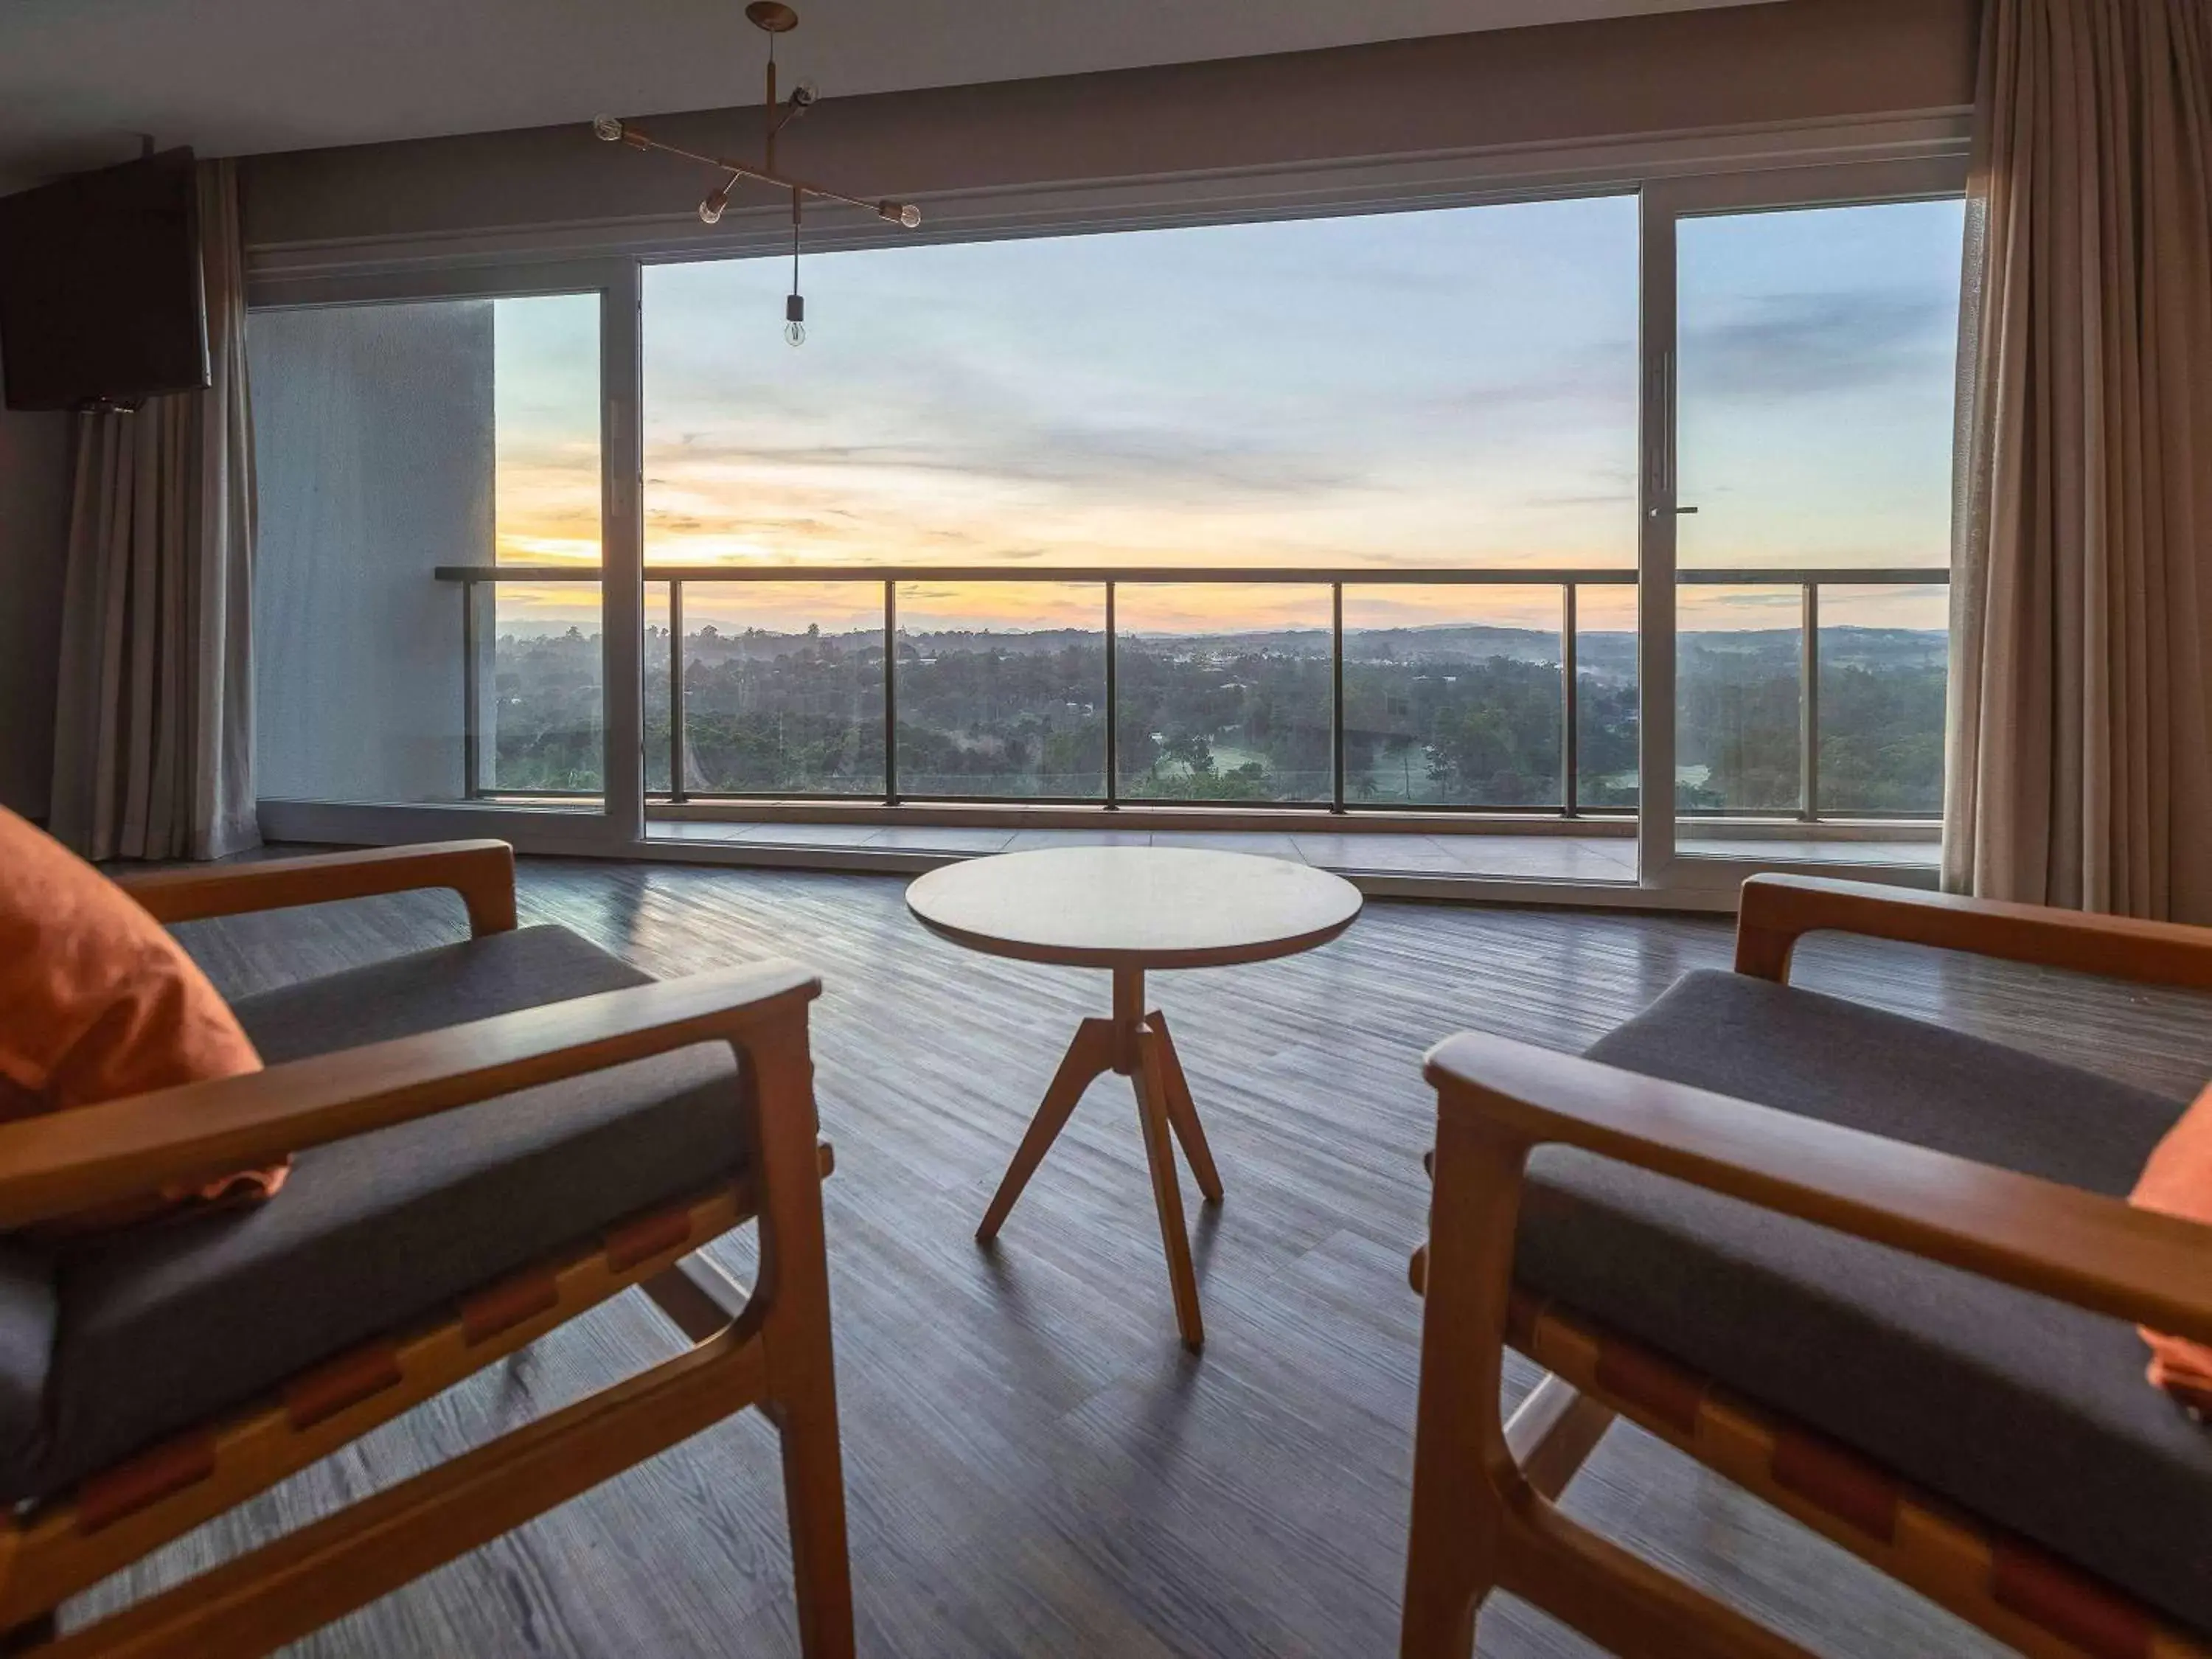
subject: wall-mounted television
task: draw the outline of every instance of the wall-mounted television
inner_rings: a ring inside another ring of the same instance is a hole
[[[0,198],[0,374],[9,409],[40,410],[134,405],[150,395],[204,388],[210,380],[193,155],[179,148]]]

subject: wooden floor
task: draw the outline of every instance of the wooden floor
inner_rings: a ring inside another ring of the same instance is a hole
[[[1105,975],[982,959],[928,936],[904,914],[900,881],[875,877],[532,861],[523,873],[524,922],[562,921],[661,975],[783,954],[817,965],[830,986],[815,1027],[823,1115],[839,1160],[826,1192],[861,1649],[875,1655],[1381,1655],[1395,1650],[1419,1312],[1404,1276],[1426,1200],[1419,1159],[1431,1121],[1416,1064],[1429,1042],[1471,1025],[1575,1048],[1644,1005],[1684,969],[1726,963],[1729,930],[1718,921],[1378,903],[1336,945],[1279,964],[1157,976],[1229,1192],[1217,1212],[1191,1206],[1209,1340],[1201,1358],[1178,1346],[1133,1106],[1120,1079],[1097,1084],[990,1251],[970,1235],[1074,1022],[1104,1009]],[[785,1536],[770,1431],[752,1416],[722,1425],[325,1631],[300,1650],[319,1655],[667,1655],[794,1653]],[[1623,1425],[1569,1492],[1567,1507],[1830,1654],[1978,1653],[1979,1638]],[[2212,1004],[1900,951],[1813,944],[1803,979],[2179,1092],[2201,1084],[2212,1048]],[[624,1297],[306,1474],[79,1606],[131,1595],[670,1352],[673,1341],[638,1297]],[[234,921],[185,930],[222,986],[241,991],[459,934],[446,901],[413,898]],[[1562,1626],[1508,1601],[1484,1617],[1482,1653],[1553,1656],[1589,1650]]]

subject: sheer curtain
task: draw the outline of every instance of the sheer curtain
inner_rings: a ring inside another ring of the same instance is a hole
[[[1986,0],[1966,280],[1967,382],[1963,387],[1944,879],[1952,890],[2142,916],[2212,922],[2212,4],[2206,0]]]
[[[252,781],[252,693],[250,639],[254,496],[242,267],[234,164],[201,163],[198,183],[212,380],[208,390],[149,399],[137,412],[79,415],[61,649],[50,827],[65,842],[92,859],[216,858],[258,844]]]

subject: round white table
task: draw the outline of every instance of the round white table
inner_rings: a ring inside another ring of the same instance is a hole
[[[1109,1070],[1132,1079],[1168,1263],[1180,1335],[1194,1351],[1203,1343],[1202,1324],[1170,1135],[1179,1140],[1205,1200],[1219,1202],[1224,1190],[1163,1013],[1145,1009],[1145,971],[1252,963],[1295,954],[1332,940],[1356,919],[1363,901],[1357,889],[1336,875],[1286,860],[1207,850],[1138,847],[1079,847],[983,857],[937,869],[915,880],[906,896],[915,916],[940,936],[984,953],[1035,962],[1111,970],[1113,1017],[1083,1020],[978,1229],[978,1241],[990,1242],[1090,1084]]]

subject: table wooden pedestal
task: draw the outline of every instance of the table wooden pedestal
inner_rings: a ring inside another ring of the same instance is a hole
[[[909,909],[931,931],[968,949],[1022,961],[1111,971],[1113,1017],[1082,1022],[987,1212],[976,1237],[991,1242],[1089,1085],[1109,1070],[1130,1078],[1133,1085],[1182,1340],[1194,1352],[1204,1341],[1199,1301],[1170,1135],[1180,1141],[1205,1199],[1218,1203],[1223,1189],[1164,1015],[1146,1010],[1146,971],[1210,969],[1268,961],[1313,949],[1336,937],[1358,915],[1362,898],[1350,883],[1299,862],[1206,849],[1109,846],[1066,848],[1000,854],[945,866],[918,878],[907,891]]]
[[[1168,1266],[1179,1333],[1186,1346],[1195,1352],[1203,1344],[1203,1328],[1176,1169],[1169,1140],[1170,1130],[1182,1146],[1205,1200],[1218,1204],[1224,1193],[1164,1013],[1145,1011],[1144,969],[1120,967],[1113,971],[1114,1016],[1082,1021],[976,1232],[979,1242],[993,1241],[1026,1184],[1091,1084],[1109,1071],[1128,1077],[1133,1084]]]

